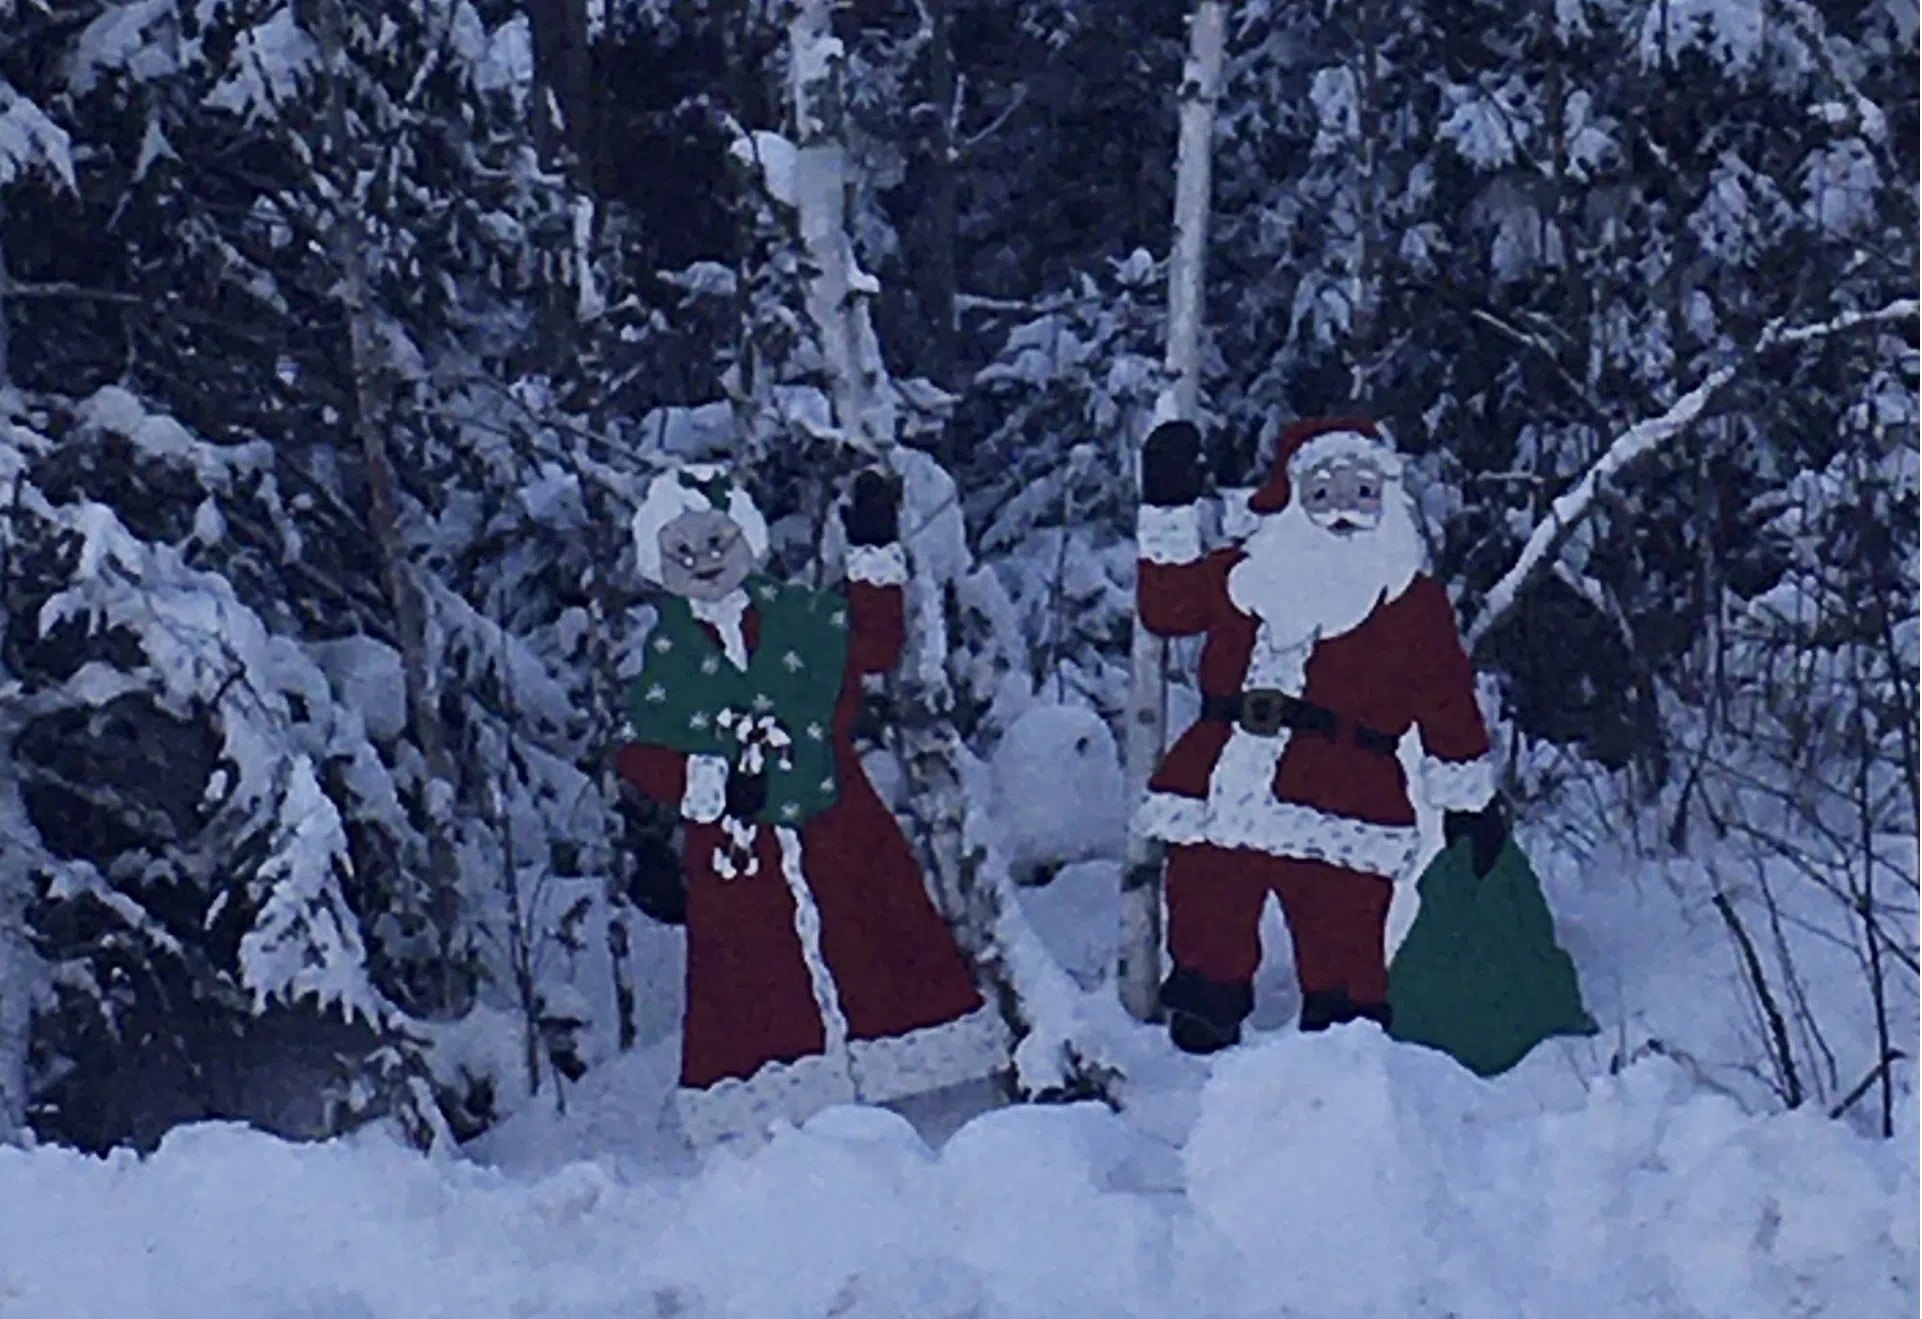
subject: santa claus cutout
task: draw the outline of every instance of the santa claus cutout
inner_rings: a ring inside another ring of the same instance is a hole
[[[1145,833],[1168,844],[1166,886],[1173,969],[1160,991],[1176,1046],[1202,1054],[1238,1043],[1260,958],[1259,917],[1268,893],[1278,895],[1293,942],[1306,1032],[1361,1018],[1390,1024],[1383,930],[1395,881],[1409,879],[1419,842],[1398,745],[1411,725],[1420,733],[1425,798],[1444,812],[1449,841],[1468,837],[1479,875],[1493,867],[1507,832],[1494,798],[1488,740],[1450,600],[1424,568],[1424,551],[1397,454],[1369,420],[1335,419],[1297,422],[1281,435],[1270,476],[1248,501],[1259,522],[1243,542],[1203,556],[1197,527],[1202,475],[1199,435],[1187,422],[1164,423],[1147,440],[1142,459],[1138,607],[1143,626],[1162,636],[1205,635],[1199,669],[1202,715],[1173,745],[1151,782],[1140,820]]]
[[[701,464],[654,479],[633,523],[639,570],[667,590],[631,698],[632,741],[615,754],[621,773],[644,793],[676,810],[684,822],[688,956],[679,1113],[695,1144],[764,1132],[772,1119],[799,1122],[834,1103],[887,1101],[983,1077],[1006,1065],[1006,1028],[975,988],[967,963],[926,892],[913,851],[862,770],[851,738],[865,676],[893,668],[902,652],[905,564],[892,485],[872,472],[859,478],[842,519],[850,547],[846,593],[771,582],[754,572],[767,547],[766,525],[747,492],[720,467]]]

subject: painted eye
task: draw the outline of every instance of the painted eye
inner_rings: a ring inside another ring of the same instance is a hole
[[[1375,488],[1371,485],[1364,483],[1359,488],[1358,493],[1360,498],[1365,499],[1373,499],[1376,495]]]

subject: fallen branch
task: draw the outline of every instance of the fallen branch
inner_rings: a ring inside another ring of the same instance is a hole
[[[1908,319],[1917,315],[1917,299],[1900,299],[1872,312],[1848,312],[1817,325],[1783,328],[1779,320],[1770,323],[1744,359],[1718,368],[1659,416],[1638,423],[1616,439],[1581,479],[1553,502],[1546,517],[1534,529],[1513,566],[1488,592],[1482,609],[1464,639],[1472,654],[1516,605],[1521,595],[1549,566],[1575,530],[1592,511],[1603,485],[1625,468],[1681,433],[1703,413],[1711,399],[1752,359],[1774,348],[1827,338],[1865,324]]]

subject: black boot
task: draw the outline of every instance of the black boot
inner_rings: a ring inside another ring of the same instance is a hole
[[[1370,1019],[1386,1031],[1392,1022],[1392,1008],[1386,1003],[1356,1004],[1345,989],[1305,991],[1299,1029],[1305,1033],[1322,1031],[1334,1025],[1344,1024],[1359,1019]]]
[[[1207,1055],[1238,1044],[1241,1038],[1241,1027],[1239,1022],[1232,1023],[1225,1031],[1207,1019],[1195,1014],[1179,1010],[1171,1010],[1168,1027],[1170,1040],[1181,1051],[1195,1055]]]
[[[1299,1028],[1304,1033],[1323,1031],[1334,1025],[1344,1024],[1355,1019],[1359,1010],[1345,989],[1304,991]]]
[[[1241,1025],[1253,1008],[1252,981],[1222,983],[1192,970],[1176,966],[1160,988],[1160,1001],[1169,1011],[1169,1036],[1176,1048],[1195,1055],[1212,1053],[1241,1042]]]

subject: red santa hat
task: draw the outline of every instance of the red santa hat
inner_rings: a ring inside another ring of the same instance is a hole
[[[1248,507],[1257,514],[1271,514],[1285,509],[1291,498],[1291,479],[1329,459],[1339,457],[1365,458],[1379,465],[1386,480],[1398,479],[1403,466],[1390,441],[1370,418],[1356,416],[1325,418],[1304,418],[1287,425],[1278,440],[1269,477],[1248,500]]]

